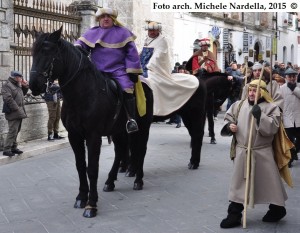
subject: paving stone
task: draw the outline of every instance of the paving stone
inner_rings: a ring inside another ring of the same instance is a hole
[[[227,195],[232,172],[232,162],[229,158],[229,150],[231,138],[218,136],[222,125],[222,113],[215,123],[217,144],[211,146],[209,137],[204,137],[200,167],[196,170],[189,170],[187,166],[190,156],[190,138],[185,127],[176,129],[174,125],[167,125],[163,123],[152,125],[144,169],[144,189],[140,191],[133,190],[134,178],[125,177],[123,173],[118,175],[115,192],[106,192],[101,191],[113,162],[114,154],[113,145],[109,145],[104,138],[101,153],[98,186],[99,201],[98,206],[98,215],[92,219],[87,219],[82,216],[83,209],[74,209],[73,205],[78,191],[78,177],[74,160],[74,156],[67,139],[57,141],[52,144],[46,140],[39,140],[26,143],[21,145],[25,152],[23,157],[16,159],[0,158],[0,233],[7,233],[45,233],[128,233],[201,233],[222,232],[239,233],[243,231],[250,233],[291,233],[298,232],[300,228],[299,218],[300,214],[299,202],[300,188],[300,165],[299,161],[294,162],[294,166],[291,170],[294,181],[294,189],[286,188],[289,198],[286,203],[287,215],[280,223],[270,224],[264,223],[260,220],[267,210],[267,205],[258,205],[253,209],[247,209],[247,230],[240,227],[228,230],[220,229],[219,224],[226,215],[228,204]]]

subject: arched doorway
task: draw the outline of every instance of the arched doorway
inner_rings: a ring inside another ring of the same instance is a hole
[[[227,49],[226,49],[224,54],[225,60],[225,68],[227,68],[230,64],[232,62],[235,60],[235,54],[233,52],[233,48],[232,44],[229,43]]]
[[[262,60],[260,53],[260,43],[258,42],[257,41],[254,45],[254,62],[256,62],[260,60]]]
[[[295,54],[294,49],[294,45],[291,45],[291,54],[290,63],[291,61],[293,65],[294,63],[294,52]]]
[[[287,61],[287,48],[285,45],[283,48],[283,63],[285,63],[286,65]]]

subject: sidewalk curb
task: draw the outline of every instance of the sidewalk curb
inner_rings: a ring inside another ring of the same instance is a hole
[[[0,165],[2,165],[12,163],[21,160],[33,157],[34,156],[38,155],[57,150],[65,148],[70,146],[69,141],[66,139],[61,141],[53,142],[47,142],[46,139],[42,139],[40,140],[36,140],[37,144],[36,146],[32,145],[30,145],[30,141],[27,146],[25,142],[25,144],[18,147],[22,150],[24,150],[24,153],[20,155],[16,155],[12,157],[4,156],[3,156],[1,152],[0,159]],[[45,141],[48,143],[47,144],[43,142]],[[38,142],[42,142],[39,144]]]

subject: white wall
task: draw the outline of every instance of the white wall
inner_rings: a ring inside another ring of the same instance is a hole
[[[277,60],[281,62],[285,62],[299,63],[299,58],[300,60],[299,54],[300,52],[298,46],[298,38],[297,40],[298,35],[298,31],[296,31],[296,29],[297,25],[293,25],[293,27],[288,27],[286,28],[282,27],[282,25],[281,21],[279,22],[278,31],[279,31],[278,36],[277,53],[278,51]],[[284,18],[286,13],[278,13],[278,19]],[[284,45],[286,48],[286,59],[284,56],[283,49]],[[291,48],[293,44],[294,50],[292,54]],[[293,16],[293,21],[295,21],[295,16]]]
[[[297,50],[296,52],[297,54],[297,59],[296,63],[297,63],[299,67],[300,65],[300,45],[298,45],[296,46]]]
[[[174,43],[173,46],[173,50],[174,62],[181,62],[186,61],[192,56],[193,52],[193,44],[196,39],[200,39],[202,37],[207,37],[211,27],[209,19],[203,19],[192,17],[186,14],[180,13],[176,13],[174,16],[174,37],[172,38]]]

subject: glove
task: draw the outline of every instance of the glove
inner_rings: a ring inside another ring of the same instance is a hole
[[[288,81],[287,86],[291,91],[295,91],[293,90],[295,89],[297,84],[295,82],[294,84],[289,82]]]
[[[130,79],[133,83],[137,83],[138,79],[138,74],[132,73],[128,73]]]
[[[252,108],[251,112],[254,117],[254,119],[255,117],[257,121],[257,125],[259,125],[261,114],[261,109],[256,103]]]

